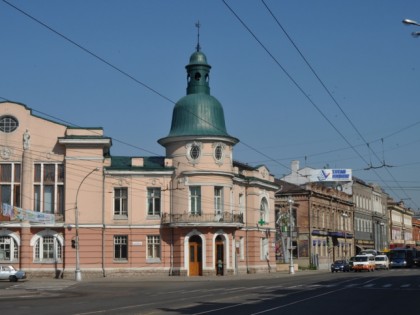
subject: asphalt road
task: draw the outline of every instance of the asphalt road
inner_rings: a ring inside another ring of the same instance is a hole
[[[0,282],[0,314],[58,314],[62,315],[73,314],[221,314],[291,314],[326,315],[330,314],[351,315],[367,313],[372,315],[414,314],[420,314],[416,299],[420,296],[420,269],[393,269],[389,271],[332,273],[317,271],[298,272],[294,275],[282,274],[258,275],[248,275],[237,277],[214,277],[186,278],[182,277],[146,278],[131,278],[123,279],[107,278],[83,281],[79,283],[69,280],[56,280],[34,279],[19,283]]]

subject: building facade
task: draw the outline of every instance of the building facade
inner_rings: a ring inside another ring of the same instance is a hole
[[[356,254],[366,249],[375,249],[375,243],[373,229],[373,222],[372,199],[372,191],[371,186],[366,183],[358,178],[354,178],[353,183],[353,199],[355,206],[354,226],[355,230],[355,238]]]
[[[388,207],[389,221],[389,231],[390,235],[389,246],[390,249],[394,248],[407,247],[415,247],[415,242],[413,239],[413,223],[412,219],[414,214],[413,211],[408,208],[406,208],[403,201],[397,202],[390,198],[389,198],[387,203]]]
[[[304,185],[296,185],[280,180],[276,182],[280,188],[276,195],[276,212],[278,228],[277,246],[280,258],[286,256],[287,252],[284,248],[288,244],[283,240],[285,236],[290,238],[290,233],[283,233],[289,226],[289,220],[281,219],[290,212],[289,198],[293,201],[292,209],[293,223],[291,236],[294,247],[294,258],[300,267],[323,269],[329,269],[332,262],[338,259],[349,259],[354,253],[354,241],[353,224],[354,208],[351,196],[338,190],[315,183],[308,183]]]
[[[413,216],[412,221],[413,236],[413,240],[415,243],[416,248],[419,249],[420,247],[420,218],[418,217],[418,213],[417,215]]]
[[[408,240],[411,229],[408,225],[411,211],[402,207],[398,212],[395,208],[395,204],[385,191],[378,185],[365,182],[359,178],[353,177],[351,179],[339,180],[342,174],[346,175],[347,171],[337,170],[338,181],[330,180],[330,176],[334,176],[334,170],[317,170],[307,167],[299,169],[299,161],[292,161],[290,174],[283,177],[285,181],[299,185],[303,187],[306,183],[317,183],[330,188],[332,193],[336,190],[343,192],[351,196],[354,206],[354,213],[352,225],[354,229],[353,247],[352,251],[357,254],[364,250],[374,250],[378,252],[387,252],[392,245],[391,239],[394,232],[394,238],[403,233],[402,226],[404,226],[405,240]],[[405,224],[402,223],[403,217],[399,212],[405,212]],[[391,213],[393,212],[394,220],[393,224]],[[406,243],[399,239],[398,243]]]
[[[227,134],[222,104],[210,94],[209,80],[210,68],[206,57],[197,46],[187,65],[187,95],[175,103],[169,135],[158,141],[166,150],[165,156],[141,157],[111,156],[112,139],[104,136],[102,128],[76,128],[36,116],[25,105],[11,102],[0,103],[0,182],[1,186],[0,249],[0,262],[12,264],[33,274],[53,275],[57,277],[88,276],[106,276],[126,274],[158,274],[190,276],[268,272],[275,263],[275,247],[274,194],[277,189],[273,177],[265,166],[252,167],[233,160],[233,147],[239,140]]]

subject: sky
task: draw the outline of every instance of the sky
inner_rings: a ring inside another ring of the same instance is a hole
[[[199,35],[200,46],[211,66],[210,81],[211,94],[223,105],[228,134],[241,140],[234,148],[234,159],[254,166],[265,164],[276,178],[290,173],[291,160],[299,160],[300,167],[352,169],[352,174],[368,183],[377,183],[396,201],[403,200],[406,206],[416,211],[420,208],[420,108],[419,103],[420,39],[410,35],[420,27],[403,25],[402,20],[406,18],[420,21],[420,0],[369,0],[177,0],[88,0],[0,0],[0,101],[7,100],[24,104],[36,115],[72,125],[84,127],[103,127],[105,135],[113,138],[111,154],[115,156],[165,156],[165,149],[156,142],[169,134],[174,104],[186,94],[186,65],[197,44],[197,20],[200,24]]]

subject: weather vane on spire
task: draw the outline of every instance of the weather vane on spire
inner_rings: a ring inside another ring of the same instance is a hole
[[[201,48],[200,45],[199,41],[200,33],[200,27],[201,25],[199,21],[198,20],[195,24],[195,25],[197,28],[197,44],[196,48],[197,52],[199,52]]]

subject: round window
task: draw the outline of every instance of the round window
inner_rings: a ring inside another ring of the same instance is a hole
[[[199,145],[195,144],[194,143],[191,147],[190,152],[190,157],[195,160],[199,158],[200,154],[200,149]]]
[[[11,116],[4,116],[0,117],[0,129],[1,131],[6,133],[10,133],[14,131],[18,128],[19,124],[16,118],[15,118]]]

